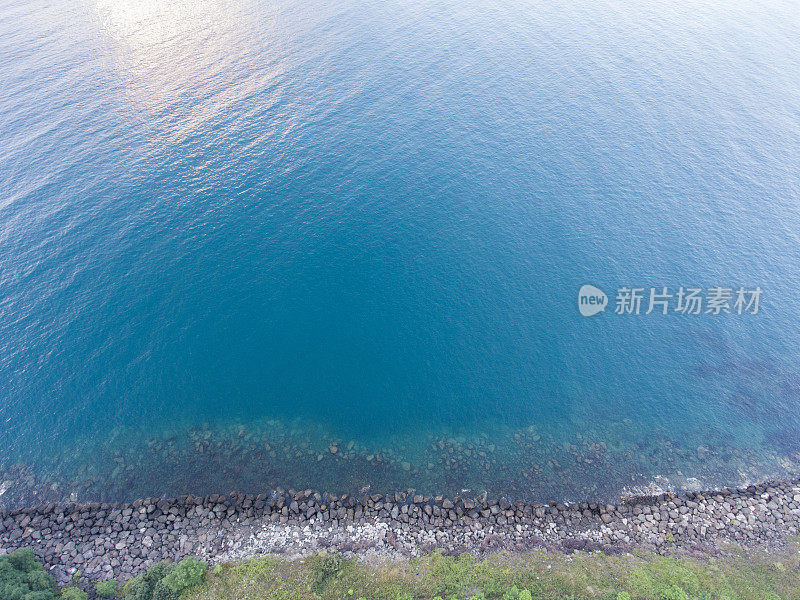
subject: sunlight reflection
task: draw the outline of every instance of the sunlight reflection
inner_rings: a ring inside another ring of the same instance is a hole
[[[277,29],[277,19],[260,17],[258,35],[248,35],[253,29],[251,0],[95,0],[95,9],[104,43],[108,65],[118,78],[125,95],[136,103],[136,108],[150,112],[150,119],[160,114],[170,119],[170,134],[183,136],[217,116],[234,102],[267,86],[270,80],[282,73],[281,64],[259,64],[256,69],[249,62],[255,54],[252,44],[269,44]]]

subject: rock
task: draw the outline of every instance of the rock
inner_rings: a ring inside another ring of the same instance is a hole
[[[101,503],[60,505],[49,502],[32,508],[0,512],[0,545],[5,551],[29,544],[65,579],[79,567],[89,580],[114,576],[123,579],[139,572],[155,561],[191,555],[206,559],[240,557],[255,549],[291,553],[316,551],[320,548],[357,553],[366,551],[405,556],[438,547],[449,553],[524,549],[536,545],[568,552],[584,551],[623,552],[634,546],[662,552],[695,552],[699,544],[713,552],[720,542],[768,546],[800,531],[800,488],[797,481],[704,493],[688,491],[676,496],[664,493],[615,505],[584,502],[577,504],[552,503],[548,506],[502,499],[437,497],[433,499],[411,491],[386,495],[336,496],[305,490],[277,490],[272,494],[211,495],[205,498],[145,499],[119,505]],[[404,465],[387,453],[387,465]]]

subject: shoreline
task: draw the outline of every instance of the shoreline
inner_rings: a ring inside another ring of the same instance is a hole
[[[413,432],[380,441],[350,437],[314,421],[261,419],[246,423],[234,421],[188,425],[183,429],[142,430],[137,427],[116,427],[105,436],[78,437],[61,449],[50,448],[37,454],[8,454],[0,460],[0,507],[27,507],[50,503],[128,502],[137,498],[197,495],[234,490],[250,494],[283,488],[328,490],[332,494],[387,493],[411,489],[427,494],[456,495],[485,493],[533,502],[593,500],[612,503],[627,495],[693,491],[743,486],[769,480],[792,480],[800,474],[800,453],[794,448],[744,448],[710,436],[693,440],[679,437],[678,432],[641,428],[628,418],[573,432],[532,426],[490,428],[470,433],[447,430]]]
[[[440,550],[447,554],[466,552],[479,555],[503,550],[519,552],[537,548],[560,552],[595,551],[618,555],[639,548],[666,555],[710,556],[723,553],[726,543],[767,550],[781,548],[789,537],[800,534],[800,478],[735,488],[632,497],[615,504],[589,502],[544,504],[488,498],[425,496],[412,491],[393,494],[334,495],[305,490],[277,490],[269,494],[214,494],[203,497],[183,496],[167,500],[149,498],[127,503],[52,504],[0,511],[0,555],[24,546],[32,547],[60,583],[67,583],[78,569],[91,582],[115,577],[123,581],[142,572],[146,567],[161,560],[176,560],[191,556],[216,565],[270,553],[296,558],[324,551],[342,553],[346,556],[404,558]]]

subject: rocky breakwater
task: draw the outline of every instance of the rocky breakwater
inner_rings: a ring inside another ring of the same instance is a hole
[[[615,554],[639,546],[665,554],[719,552],[726,542],[769,548],[800,532],[800,480],[750,486],[746,488],[633,498],[615,505],[587,503],[541,505],[503,499],[431,497],[411,492],[386,495],[340,496],[292,490],[259,495],[238,494],[139,500],[128,504],[50,504],[0,513],[0,554],[25,546],[32,547],[60,581],[68,581],[79,569],[87,581],[129,578],[154,562],[193,556],[214,563],[234,560],[262,553],[279,553],[296,557],[324,550],[363,555],[408,556],[435,550],[481,553],[501,549],[522,551],[534,547],[570,552],[593,549]]]

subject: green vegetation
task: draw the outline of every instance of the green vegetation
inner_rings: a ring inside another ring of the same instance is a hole
[[[539,551],[522,554],[502,554],[479,560],[467,554],[449,558],[438,553],[405,561],[370,561],[344,560],[335,555],[324,553],[306,560],[290,561],[272,557],[258,558],[237,564],[226,564],[206,575],[204,583],[186,592],[180,600],[229,600],[236,597],[263,600],[467,600],[800,600],[800,546],[795,546],[779,557],[756,554],[733,554],[717,559],[668,558],[640,552],[623,556],[608,556],[598,553],[567,556]]]
[[[328,579],[335,576],[342,568],[344,561],[339,555],[322,552],[310,560],[310,566],[313,580],[312,584],[312,588],[317,591],[323,590]]]
[[[53,600],[55,582],[52,575],[44,571],[42,564],[31,549],[26,548],[15,551],[7,555],[0,557],[0,600]]]
[[[219,565],[209,572],[205,563],[189,558],[178,563],[158,562],[120,588],[114,579],[95,584],[97,597],[127,600],[230,600],[244,598],[256,600],[726,600],[800,600],[800,544],[795,544],[779,556],[732,551],[723,558],[670,558],[639,552],[622,556],[607,556],[601,553],[566,555],[538,551],[522,554],[500,554],[481,560],[466,554],[453,558],[437,553],[415,559],[395,561],[373,559],[369,561],[345,560],[337,554],[321,553],[308,559],[292,561],[273,557],[260,557],[240,563]],[[0,600],[87,600],[87,593],[74,585],[57,590],[54,580],[31,550],[25,549],[0,557]]]
[[[117,596],[118,588],[118,583],[115,579],[111,579],[111,580],[100,582],[95,585],[95,591],[98,597],[103,598],[113,598]]]
[[[204,576],[207,570],[207,564],[192,558],[188,558],[181,561],[163,578],[162,583],[175,593],[179,594],[184,590],[192,588],[202,584]]]
[[[62,589],[60,596],[61,600],[88,600],[88,595],[86,592],[75,586],[69,586]]]
[[[150,567],[142,574],[130,580],[122,587],[122,598],[133,600],[179,600],[181,594],[202,583],[204,574],[207,570],[207,564],[189,557],[176,564],[165,562],[158,563]]]

